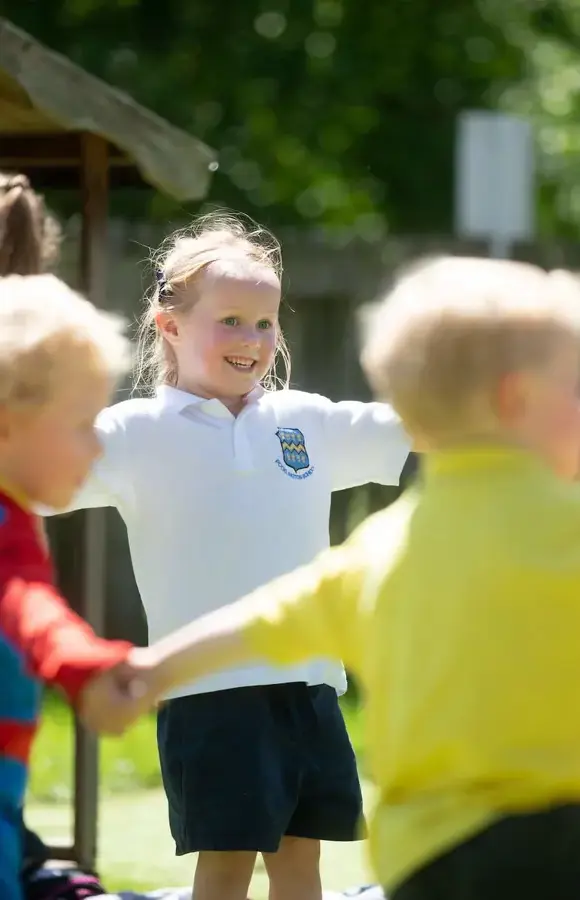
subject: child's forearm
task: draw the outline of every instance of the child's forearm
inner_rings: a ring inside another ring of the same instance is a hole
[[[136,661],[141,658],[147,667],[152,666],[154,670],[155,691],[161,695],[174,687],[193,681],[212,673],[250,660],[254,654],[244,637],[243,626],[255,617],[255,606],[252,601],[244,600],[228,607],[206,615],[163,639],[145,650],[134,651]]]
[[[97,637],[90,627],[73,612],[53,586],[43,581],[27,583],[24,578],[15,577],[6,584],[0,598],[0,630],[22,654],[29,670],[41,680],[61,688],[73,703],[87,681],[96,674],[124,661],[131,646],[124,642],[109,642]]]

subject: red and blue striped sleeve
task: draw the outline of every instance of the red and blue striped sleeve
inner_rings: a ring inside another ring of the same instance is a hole
[[[132,645],[125,642],[107,641],[96,636],[92,629],[71,610],[52,583],[52,568],[41,539],[34,517],[5,497],[0,496],[0,632],[21,655],[30,674],[47,683],[61,688],[73,703],[86,683],[96,675],[126,660]]]

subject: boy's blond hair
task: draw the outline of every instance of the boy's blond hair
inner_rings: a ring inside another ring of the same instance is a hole
[[[52,275],[23,276],[14,275],[0,279],[0,404],[42,405],[51,400],[63,379],[87,372],[106,377],[113,382],[129,368],[130,350],[121,319],[99,310]]]
[[[280,245],[273,235],[264,228],[251,221],[227,212],[217,211],[199,217],[192,225],[171,235],[152,257],[156,280],[154,288],[145,301],[146,307],[140,319],[138,341],[138,358],[135,385],[146,393],[154,393],[156,385],[165,384],[176,386],[178,378],[176,360],[173,350],[156,327],[156,314],[165,310],[186,312],[198,297],[200,276],[210,268],[218,275],[235,276],[253,275],[260,269],[268,269],[281,279],[282,275],[282,261]],[[263,382],[265,388],[288,387],[291,367],[290,354],[282,331],[278,326],[276,338],[276,357]],[[276,367],[279,359],[283,363],[284,375],[279,377]]]
[[[494,423],[494,391],[506,373],[521,370],[536,370],[553,358],[564,337],[580,339],[580,287],[575,277],[566,272],[546,272],[535,266],[505,261],[447,257],[423,263],[404,274],[373,316],[362,355],[363,366],[376,392],[392,403],[411,435],[438,438],[471,433]]]

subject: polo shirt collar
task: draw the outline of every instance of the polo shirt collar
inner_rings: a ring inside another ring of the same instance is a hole
[[[187,408],[196,407],[202,407],[207,411],[219,415],[225,413],[231,415],[225,406],[219,400],[201,397],[163,383],[156,388],[156,398],[162,408],[172,410],[179,413]],[[247,402],[254,403],[264,395],[264,388],[260,384],[248,395]]]

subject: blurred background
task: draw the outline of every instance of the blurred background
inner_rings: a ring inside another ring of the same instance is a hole
[[[281,241],[285,258],[284,323],[294,357],[293,385],[338,399],[369,397],[357,360],[357,334],[361,308],[383,291],[401,265],[422,254],[440,252],[507,254],[549,266],[580,268],[580,2],[574,0],[210,0],[0,0],[0,14],[47,45],[216,150],[219,165],[204,199],[188,206],[154,190],[124,186],[110,195],[106,304],[134,318],[152,278],[148,260],[150,249],[197,213],[220,206],[244,212],[272,230]],[[151,723],[142,724],[121,743],[105,742],[102,773],[105,869],[114,884],[156,886],[164,881],[189,880],[190,862],[176,870],[170,855]],[[67,818],[54,810],[71,795],[71,754],[65,711],[52,706],[33,766],[32,816],[52,836],[66,827]],[[107,627],[110,634],[146,638],[121,523],[112,513],[108,520]],[[365,514],[393,499],[397,491],[371,487],[335,495],[331,537],[340,541]],[[61,273],[75,282],[80,228],[78,193],[46,186],[46,197],[65,227]],[[332,887],[365,877],[361,859],[343,855],[327,868]],[[471,111],[493,113],[487,132],[461,129]],[[354,743],[360,748],[361,721],[356,698],[346,707]],[[149,854],[148,844],[162,850],[135,869],[129,860]],[[496,122],[517,123],[511,132],[492,132]],[[479,209],[497,188],[495,208]],[[137,835],[134,841],[119,839],[123,828]]]
[[[163,0],[1,0],[0,12],[32,35],[217,149],[220,163],[208,200],[246,211],[281,234],[285,229],[374,241],[389,236],[449,234],[452,228],[453,148],[456,116],[462,109],[491,108],[523,114],[534,122],[539,151],[538,220],[543,238],[575,238],[580,217],[579,153],[579,67],[580,5],[574,0],[315,0]],[[114,213],[163,223],[186,212],[155,196],[144,199],[123,197]]]

